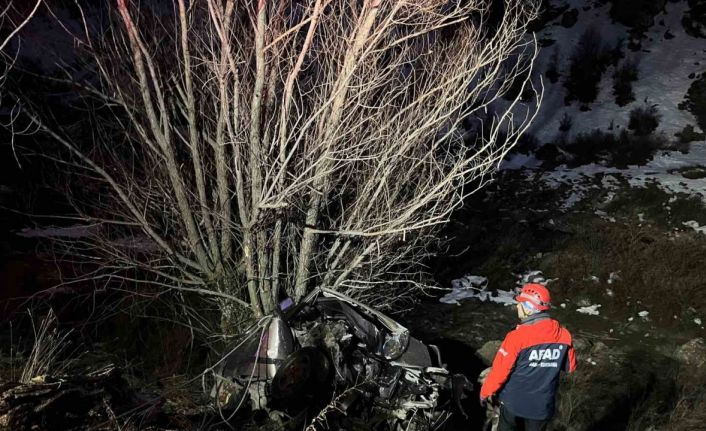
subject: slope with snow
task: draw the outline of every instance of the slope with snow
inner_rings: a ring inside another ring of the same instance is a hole
[[[560,17],[536,35],[541,38],[548,38],[556,41],[553,45],[541,50],[535,69],[544,73],[555,49],[559,49],[559,70],[562,76],[556,84],[543,79],[545,89],[544,100],[536,119],[529,131],[542,143],[551,142],[559,135],[559,124],[565,113],[574,120],[567,138],[596,129],[619,131],[627,128],[630,110],[647,105],[656,105],[661,118],[657,131],[673,139],[675,133],[680,131],[687,125],[697,125],[692,113],[677,109],[694,77],[705,69],[706,63],[706,39],[695,38],[685,33],[681,23],[682,16],[688,8],[686,0],[677,3],[667,2],[665,10],[654,18],[655,24],[647,32],[642,42],[642,50],[635,52],[625,48],[625,59],[638,60],[639,78],[633,85],[635,100],[626,106],[621,107],[616,104],[612,92],[614,66],[609,66],[602,77],[597,98],[590,106],[590,111],[580,111],[580,103],[574,102],[568,106],[564,105],[565,88],[563,82],[568,73],[570,58],[582,34],[589,28],[599,29],[604,45],[614,47],[620,39],[627,41],[629,37],[629,28],[612,21],[609,14],[611,3],[594,7],[594,1],[572,0],[567,4],[579,11],[578,23],[568,29],[558,24]]]
[[[588,192],[590,188],[595,187],[593,178],[599,175],[603,176],[602,187],[607,190],[616,189],[621,185],[615,179],[615,175],[626,179],[631,187],[644,187],[653,184],[670,194],[681,193],[702,198],[706,203],[706,178],[687,178],[681,174],[682,169],[706,164],[706,143],[693,143],[688,153],[676,151],[664,151],[657,154],[652,160],[643,166],[629,166],[626,170],[594,163],[577,167],[570,168],[564,165],[546,173],[543,178],[545,183],[553,188],[557,188],[563,185],[568,185],[570,190],[567,194],[564,205],[564,209],[568,209]]]

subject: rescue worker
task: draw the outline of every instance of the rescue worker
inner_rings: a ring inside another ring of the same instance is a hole
[[[526,431],[544,431],[555,412],[555,396],[561,371],[573,372],[576,367],[576,360],[571,333],[548,315],[551,301],[549,291],[542,284],[530,283],[523,286],[520,293],[515,297],[520,324],[505,337],[494,359],[490,373],[481,387],[480,396],[481,405],[485,406],[489,401],[497,399],[500,403],[500,413],[498,431],[506,431],[522,429]]]

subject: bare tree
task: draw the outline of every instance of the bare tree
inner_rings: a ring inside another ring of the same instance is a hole
[[[0,61],[3,61],[4,66],[0,71],[0,85],[2,85],[5,76],[12,62],[13,56],[5,52],[7,47],[24,26],[25,27],[36,13],[43,1],[44,0],[37,0],[28,12],[24,12],[16,7],[19,3],[8,0],[5,4],[0,6]]]
[[[401,304],[424,282],[423,258],[434,250],[435,233],[464,198],[484,183],[532,120],[534,109],[520,109],[520,100],[498,101],[518,75],[528,76],[537,45],[525,32],[526,23],[536,15],[536,3],[522,0],[506,0],[501,18],[490,23],[490,1],[482,0],[306,0],[302,1],[228,0],[174,0],[173,10],[150,10],[128,0],[118,0],[110,7],[118,14],[108,31],[98,32],[87,23],[81,43],[99,77],[74,83],[101,102],[102,120],[91,123],[90,142],[52,124],[28,103],[24,112],[67,151],[64,162],[83,169],[84,184],[97,184],[94,199],[81,207],[86,219],[101,224],[100,235],[71,244],[91,252],[97,265],[89,277],[146,282],[158,289],[208,294],[222,301],[222,312],[228,317],[240,305],[256,316],[269,312],[284,293],[299,299],[315,285],[335,288],[379,306]],[[482,120],[476,133],[462,135],[461,123],[472,116]],[[493,116],[482,115],[493,104]]]
[[[11,0],[9,0],[0,10],[0,29],[3,30],[4,36],[0,38],[0,51],[3,51],[9,43],[23,27],[27,25],[31,19],[36,13],[43,0],[37,0],[28,13],[24,14],[16,9],[17,4]],[[19,16],[19,21],[16,17]]]

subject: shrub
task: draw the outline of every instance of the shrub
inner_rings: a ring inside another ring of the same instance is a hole
[[[689,124],[684,127],[680,132],[675,133],[675,135],[679,140],[680,143],[688,143],[696,141],[701,141],[706,140],[706,133],[698,133],[694,130],[694,126]]]
[[[685,178],[690,179],[702,179],[706,178],[706,167],[698,165],[694,166],[689,166],[682,168],[678,169],[673,172],[677,172]]]
[[[518,140],[516,145],[513,147],[512,151],[513,153],[530,154],[540,147],[539,141],[536,136],[530,133],[524,133]]]
[[[624,48],[623,50],[624,38],[618,38],[613,48],[608,51],[607,56],[607,60],[612,66],[617,66],[618,62],[625,57]]]
[[[545,74],[551,83],[555,83],[558,82],[560,75],[558,68],[559,58],[559,48],[555,47],[553,51],[552,55],[549,60]]]
[[[587,133],[582,133],[576,136],[573,141],[566,144],[566,149],[573,157],[569,167],[573,167],[609,159],[610,157],[610,150],[615,147],[616,140],[614,134],[603,132],[599,130],[594,130]]]
[[[627,60],[618,68],[617,68],[613,76],[613,94],[615,97],[615,101],[618,106],[624,106],[635,100],[635,96],[632,87],[632,83],[638,79],[638,70],[637,63],[632,60]]]
[[[653,23],[654,16],[664,9],[666,0],[612,0],[611,3],[610,15],[612,19],[621,23],[629,27],[650,27]]]
[[[706,38],[706,1],[702,0],[689,0],[688,2],[690,9],[685,12],[682,21],[682,25],[685,29],[686,33],[694,37],[699,37]]]
[[[577,8],[573,8],[563,13],[560,24],[566,28],[571,28],[576,24],[578,20],[579,12]]]
[[[560,120],[559,131],[562,132],[568,132],[571,128],[573,124],[573,119],[565,112],[563,115],[562,119]]]
[[[538,148],[535,153],[536,158],[543,161],[543,167],[550,169],[558,165],[562,161],[564,161],[562,152],[558,148],[558,144],[551,143],[547,143]]]
[[[641,40],[644,38],[647,31],[654,23],[654,17],[664,9],[666,0],[611,0],[612,5],[610,11],[611,18],[630,28],[629,35],[628,48],[634,51],[639,51],[641,48]]]
[[[668,143],[663,135],[639,136],[632,136],[624,130],[619,135],[616,146],[611,155],[611,159],[612,165],[621,168],[625,168],[630,165],[643,165],[650,161],[657,150],[665,147]]]
[[[595,100],[598,92],[598,85],[605,70],[607,65],[607,57],[605,48],[600,33],[593,27],[589,27],[582,35],[571,57],[569,73],[565,83],[567,90],[566,103],[577,100],[583,103],[589,103]]]
[[[540,147],[540,143],[537,137],[530,133],[525,133],[520,136],[518,142],[517,147],[526,149],[532,151]]]
[[[648,107],[640,107],[633,109],[630,113],[628,128],[633,131],[636,136],[647,136],[655,131],[659,124],[660,117],[655,104]]]
[[[706,73],[702,73],[698,80],[693,81],[688,90],[684,101],[678,105],[680,109],[688,110],[690,112],[694,115],[700,128],[704,131],[706,131]]]
[[[644,165],[649,161],[656,150],[664,147],[666,143],[662,136],[640,136],[632,135],[624,130],[617,135],[599,130],[594,130],[588,133],[579,134],[564,148],[574,157],[568,166],[574,167],[591,163],[605,163],[620,168],[624,168],[630,165]]]

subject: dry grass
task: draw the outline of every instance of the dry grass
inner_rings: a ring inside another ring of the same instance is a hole
[[[683,428],[681,424],[696,423],[702,415],[698,409],[706,396],[706,389],[698,385],[687,385],[678,378],[679,365],[674,359],[643,347],[621,344],[609,348],[600,342],[579,351],[579,357],[585,359],[589,357],[597,364],[591,365],[583,361],[578,372],[563,379],[556,416],[551,425],[551,430],[586,430],[617,431],[703,429],[703,417],[700,421],[702,428]]]
[[[669,415],[665,424],[658,429],[661,431],[675,430],[686,431],[698,431],[703,430],[706,423],[706,390],[702,387],[683,390],[680,397],[675,404],[673,410]]]
[[[69,366],[69,362],[61,360],[61,357],[69,345],[68,337],[72,331],[60,333],[57,327],[57,319],[52,309],[42,318],[37,326],[32,318],[32,326],[35,340],[20,377],[20,383],[30,383],[36,378],[50,374],[55,375],[59,375]]]
[[[664,321],[673,320],[673,315],[681,315],[691,308],[697,311],[706,310],[706,299],[700,294],[706,274],[706,268],[702,264],[706,259],[706,241],[695,232],[682,232],[678,236],[653,226],[639,226],[635,223],[612,223],[594,218],[578,228],[575,235],[541,268],[549,275],[560,278],[553,287],[560,295],[574,297],[581,295],[589,296],[602,295],[606,285],[599,285],[587,279],[591,276],[597,276],[604,284],[612,272],[619,273],[620,280],[608,286],[614,293],[612,304],[615,312],[624,311],[624,307],[656,310],[651,315]]]
[[[689,319],[673,319],[673,315],[684,316],[706,312],[706,299],[700,294],[706,274],[702,263],[706,257],[706,240],[696,232],[684,231],[676,235],[664,226],[620,220],[614,223],[591,216],[584,224],[575,226],[577,230],[546,263],[545,272],[560,279],[552,286],[558,295],[570,298],[600,298],[605,314],[623,319],[641,310],[649,310],[651,322],[661,327],[689,323]],[[564,381],[553,429],[558,430],[683,430],[703,429],[706,418],[706,389],[701,385],[690,383],[695,377],[683,378],[684,371],[674,359],[628,338],[609,348],[599,343],[580,352],[578,356],[584,360],[590,358],[598,364],[592,365],[582,361],[580,372]],[[609,285],[605,282],[611,272],[619,272],[620,280]],[[614,296],[606,297],[605,288],[610,288]],[[596,275],[601,281],[597,283],[587,278]],[[675,342],[681,336],[675,333]]]

